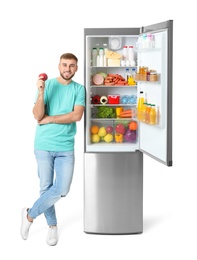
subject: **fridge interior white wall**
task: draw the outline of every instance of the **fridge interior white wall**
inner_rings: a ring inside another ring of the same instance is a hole
[[[91,123],[96,122],[100,126],[104,125],[106,126],[110,124],[111,119],[101,120],[92,118],[92,114],[94,113],[94,109],[90,97],[99,93],[101,95],[109,95],[118,94],[121,96],[128,94],[137,96],[137,86],[116,86],[118,87],[112,86],[93,86],[91,80],[92,76],[96,73],[100,72],[104,72],[107,74],[112,73],[121,75],[125,78],[126,67],[117,66],[97,67],[92,67],[92,48],[96,46],[102,47],[105,43],[109,44],[110,38],[116,37],[114,38],[120,37],[122,41],[120,49],[115,51],[122,55],[122,47],[125,45],[133,45],[135,49],[135,47],[138,39],[138,35],[122,35],[118,36],[108,35],[106,38],[106,35],[97,35],[92,36],[87,36],[86,39],[86,67],[86,89],[87,93],[86,108],[86,137],[85,135],[86,143],[86,152],[112,152],[110,151],[118,152],[125,151],[130,153],[139,149],[139,139],[138,137],[135,143],[128,143],[118,144],[114,142],[112,143],[103,143],[92,144],[90,136],[90,131]],[[127,107],[136,110],[136,104],[130,104],[124,105],[125,109]],[[137,54],[135,51],[135,61],[137,58]],[[114,118],[114,122],[117,120]],[[107,106],[110,106],[108,103]],[[137,65],[135,68],[137,69]],[[115,105],[111,105],[113,107]],[[96,112],[96,105],[95,110]]]

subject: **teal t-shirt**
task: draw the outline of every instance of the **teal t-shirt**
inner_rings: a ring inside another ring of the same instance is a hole
[[[85,87],[79,84],[74,81],[67,85],[63,85],[58,82],[56,78],[46,80],[45,85],[44,100],[45,104],[46,114],[50,116],[57,115],[65,114],[70,112],[74,110],[74,106],[77,105],[85,106]],[[76,132],[76,122],[72,123],[66,124],[57,124],[51,123],[49,124],[37,125],[34,143],[34,148],[39,150],[56,151],[54,152],[63,151],[70,151],[74,150],[74,139]],[[38,93],[35,99],[37,100]]]

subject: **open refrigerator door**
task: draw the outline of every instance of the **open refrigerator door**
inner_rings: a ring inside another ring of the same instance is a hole
[[[139,123],[139,141],[140,151],[147,154],[168,166],[172,166],[172,55],[172,21],[168,21],[168,23],[163,23],[143,28],[143,31],[140,36],[137,43],[138,49],[137,51],[138,55],[138,73],[142,68],[147,70],[150,74],[147,74],[145,79],[139,74],[137,74],[138,90],[138,97],[141,90],[145,96],[145,105],[144,110],[146,115],[138,121]],[[154,40],[154,44],[150,46],[150,41],[147,41],[147,37],[152,36]],[[151,114],[151,109],[148,114],[146,112],[151,108],[155,108],[155,115]]]

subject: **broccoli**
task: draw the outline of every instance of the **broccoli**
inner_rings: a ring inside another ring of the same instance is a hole
[[[97,108],[98,110],[97,117],[100,118],[115,118],[116,116],[116,114],[114,108],[105,106],[102,106]]]

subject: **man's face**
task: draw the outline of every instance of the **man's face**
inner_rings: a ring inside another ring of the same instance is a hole
[[[78,67],[76,61],[73,59],[61,59],[59,65],[59,69],[61,77],[66,80],[70,80],[75,74],[76,70],[77,72]]]

